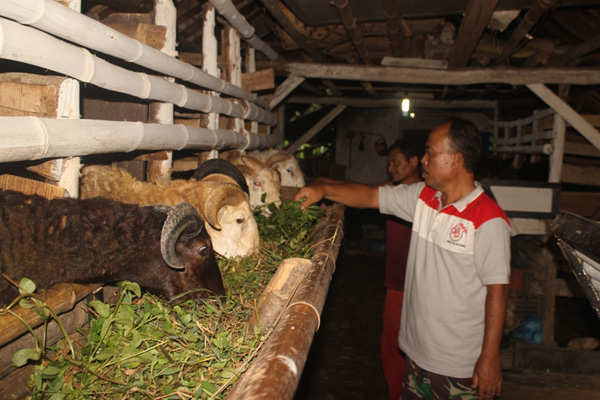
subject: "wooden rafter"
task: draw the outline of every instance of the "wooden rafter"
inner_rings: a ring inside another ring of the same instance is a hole
[[[552,65],[561,66],[567,65],[576,60],[587,54],[600,49],[600,33],[591,39],[574,47],[570,50],[560,57],[556,57],[556,62],[552,63]]]
[[[390,46],[395,57],[401,57],[400,41],[401,43],[400,29],[406,38],[412,37],[412,33],[406,21],[402,18],[398,18],[398,6],[396,0],[383,0],[384,15],[386,20],[386,24],[390,41]]]
[[[466,66],[490,19],[498,3],[498,0],[470,0],[467,6],[464,18],[459,30],[449,58],[449,68],[460,68]]]
[[[321,54],[309,46],[304,37],[296,28],[283,11],[282,9],[283,5],[277,0],[260,0],[285,31],[289,34],[302,50],[306,52],[311,58],[317,62],[325,62],[325,61]],[[332,81],[325,80],[324,83],[333,93],[339,93]]]
[[[356,49],[359,56],[365,64],[371,64],[369,53],[364,41],[355,17],[353,15],[348,0],[333,0],[345,28],[350,37],[353,44]],[[371,83],[364,81],[361,84],[367,93],[373,97],[376,97],[376,93]]]
[[[513,32],[504,50],[504,55],[508,56],[514,52],[517,47],[537,22],[545,15],[548,10],[556,4],[556,0],[538,0],[533,5],[531,9],[529,10],[521,21],[519,25]]]
[[[341,113],[346,109],[346,105],[338,105],[326,115],[305,133],[295,142],[286,149],[287,153],[293,154],[301,145],[305,143],[313,137],[325,127]]]
[[[297,76],[289,76],[282,84],[278,86],[273,96],[269,102],[269,106],[272,110],[274,108],[284,99],[299,85],[304,82],[305,78]]]

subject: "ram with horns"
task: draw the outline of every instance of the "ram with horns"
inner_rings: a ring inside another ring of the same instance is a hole
[[[184,201],[194,206],[206,223],[206,227],[216,252],[224,257],[249,256],[258,252],[259,240],[258,228],[247,195],[241,186],[246,184],[240,172],[228,161],[215,159],[203,163],[194,174],[199,179],[181,180],[172,180],[167,186],[139,181],[132,177],[127,171],[109,166],[93,165],[83,168],[81,179],[81,198],[88,198],[101,196],[139,205],[163,204],[174,205]]]
[[[221,275],[212,247],[211,240],[197,211],[190,204],[182,203],[174,207],[164,205],[142,207],[105,198],[83,200],[71,199],[49,199],[36,195],[29,195],[9,190],[0,190],[0,272],[15,283],[25,276],[34,281],[38,289],[47,289],[62,282],[85,283],[115,283],[125,280],[134,281],[150,291],[170,299],[176,298],[180,300],[207,296],[211,293],[221,295],[225,293]],[[16,298],[20,292],[6,279],[0,279],[0,304],[5,305]]]

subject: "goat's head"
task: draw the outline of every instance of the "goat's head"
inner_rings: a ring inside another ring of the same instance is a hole
[[[219,268],[213,250],[211,239],[205,228],[204,223],[195,208],[187,203],[181,203],[172,209],[168,214],[161,233],[161,252],[165,261],[169,267],[181,273],[176,275],[169,274],[176,277],[165,283],[161,294],[170,299],[179,294],[190,292],[180,299],[199,297],[204,295],[192,292],[198,289],[204,289],[222,296],[225,292]]]
[[[305,182],[303,174],[295,157],[284,151],[281,151],[274,154],[267,159],[265,163],[267,167],[277,170],[280,173],[282,186],[297,187],[301,187],[305,186]]]
[[[211,237],[216,252],[226,257],[245,256],[253,255],[258,251],[259,241],[258,228],[250,204],[248,196],[236,184],[228,183],[221,183],[213,187],[206,199],[203,207],[208,224],[207,228]]]

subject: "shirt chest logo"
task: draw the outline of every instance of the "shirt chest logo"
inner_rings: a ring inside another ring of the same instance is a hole
[[[448,239],[449,237],[448,243],[462,247],[465,247],[466,237],[468,232],[466,226],[462,222],[458,222],[457,224],[450,228]]]

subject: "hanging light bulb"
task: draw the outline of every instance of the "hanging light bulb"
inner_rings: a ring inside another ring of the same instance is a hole
[[[410,108],[410,101],[408,97],[406,96],[405,96],[402,101],[401,104],[401,109],[403,113],[403,116],[408,116],[409,114],[408,115]]]

